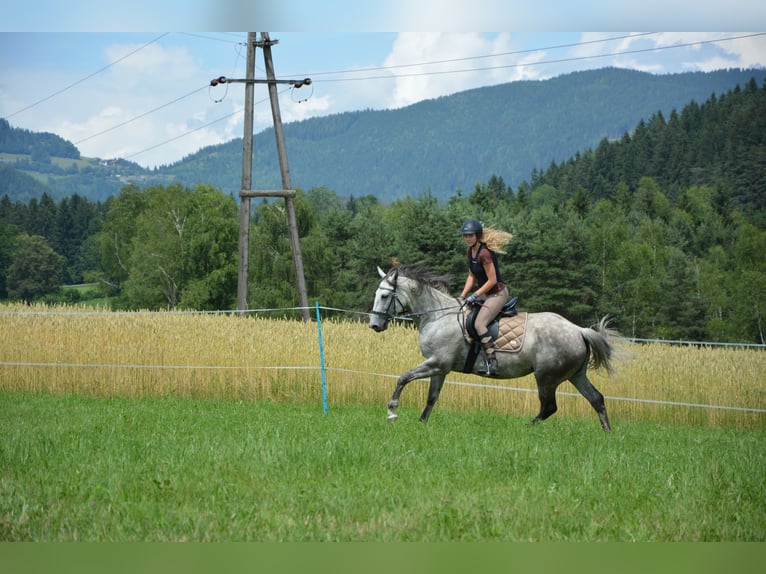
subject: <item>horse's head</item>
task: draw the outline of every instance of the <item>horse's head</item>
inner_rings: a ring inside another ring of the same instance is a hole
[[[377,269],[379,274],[382,279],[376,291],[373,307],[370,316],[370,320],[369,327],[378,332],[384,331],[387,327],[389,322],[396,314],[404,309],[404,305],[400,299],[397,291],[398,283],[398,269],[394,268],[387,274],[378,267]]]

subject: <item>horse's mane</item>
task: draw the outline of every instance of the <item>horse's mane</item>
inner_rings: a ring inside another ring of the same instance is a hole
[[[413,264],[405,264],[399,265],[395,268],[400,275],[446,294],[450,294],[450,288],[452,277],[450,273],[436,272],[431,269],[424,263],[415,263]]]

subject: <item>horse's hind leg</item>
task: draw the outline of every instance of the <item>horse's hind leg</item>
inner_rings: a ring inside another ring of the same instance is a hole
[[[438,399],[445,380],[445,375],[439,374],[431,377],[427,402],[426,406],[421,415],[419,420],[422,422],[427,422],[431,412]]]
[[[533,424],[548,418],[557,411],[557,407],[555,395],[555,390],[558,385],[552,381],[547,381],[542,378],[536,376],[538,389],[538,393],[540,404],[540,409],[539,414],[530,422]]]
[[[586,364],[580,371],[569,380],[590,403],[598,415],[602,428],[606,431],[611,431],[611,426],[607,414],[603,395],[595,388],[586,375]]]

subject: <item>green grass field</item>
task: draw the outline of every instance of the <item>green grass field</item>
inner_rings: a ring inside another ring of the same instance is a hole
[[[532,427],[524,417],[488,412],[453,412],[437,408],[428,424],[417,423],[419,409],[403,408],[399,422],[385,423],[383,406],[335,405],[326,416],[320,404],[261,401],[207,400],[150,397],[93,397],[2,391],[0,400],[0,541],[755,541],[766,541],[766,499],[763,480],[766,467],[766,434],[760,431],[613,420],[614,432],[605,434],[591,419],[556,417]]]

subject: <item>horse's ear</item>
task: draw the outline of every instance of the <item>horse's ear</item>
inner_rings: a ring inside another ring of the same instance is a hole
[[[378,265],[377,270],[381,278],[385,278],[386,277],[386,273],[384,273],[382,269],[381,269]]]

